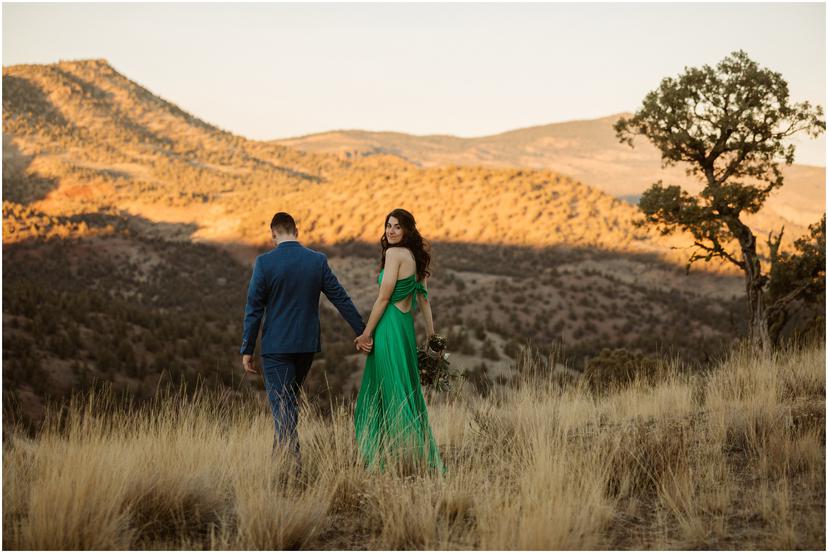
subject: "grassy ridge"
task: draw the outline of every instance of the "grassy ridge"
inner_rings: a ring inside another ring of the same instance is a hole
[[[434,431],[450,472],[445,479],[397,471],[375,477],[361,470],[353,442],[352,406],[341,403],[326,417],[305,405],[299,421],[307,481],[287,476],[283,459],[269,463],[272,424],[262,403],[205,395],[184,401],[172,394],[132,413],[107,402],[106,395],[75,402],[68,410],[52,417],[36,440],[13,435],[4,442],[3,484],[4,547],[18,549],[198,548],[431,549],[709,548],[824,549],[825,353],[822,344],[763,357],[745,349],[735,349],[725,361],[704,374],[686,372],[677,364],[662,364],[657,380],[599,392],[538,371],[536,363],[524,363],[521,384],[484,397],[467,390],[450,397],[427,397]]]

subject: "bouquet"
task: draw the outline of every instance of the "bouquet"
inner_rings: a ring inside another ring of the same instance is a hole
[[[446,391],[452,388],[452,379],[460,376],[450,370],[448,359],[449,353],[445,352],[447,341],[445,336],[435,334],[430,337],[428,343],[424,346],[418,346],[417,350],[418,354],[418,364],[420,381],[423,386],[432,387],[440,391]]]

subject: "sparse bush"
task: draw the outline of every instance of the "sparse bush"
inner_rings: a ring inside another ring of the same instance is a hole
[[[505,355],[512,359],[516,359],[520,352],[520,345],[515,339],[510,339],[504,344],[503,351]]]
[[[616,387],[628,385],[636,379],[652,382],[657,375],[660,367],[659,360],[621,348],[612,349],[604,348],[598,355],[589,359],[584,372],[584,377],[593,391],[607,391]]]
[[[489,360],[496,361],[500,359],[500,356],[494,344],[491,340],[487,338],[483,343],[481,350],[481,354],[484,358]]]

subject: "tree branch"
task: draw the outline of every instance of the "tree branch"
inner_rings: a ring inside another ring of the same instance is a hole
[[[801,283],[792,290],[783,296],[780,297],[775,300],[772,305],[767,308],[768,317],[770,319],[779,311],[785,308],[788,304],[797,299],[798,296],[809,287],[809,283]]]
[[[713,242],[713,247],[708,246],[698,241],[694,241],[694,245],[710,253],[706,257],[707,260],[713,257],[721,257],[733,263],[744,270],[744,263],[740,261],[722,247],[718,240],[712,237],[707,238]]]

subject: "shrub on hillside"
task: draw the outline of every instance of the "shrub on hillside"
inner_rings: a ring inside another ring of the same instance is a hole
[[[486,359],[496,361],[500,359],[500,356],[495,345],[491,340],[492,339],[487,338],[483,343],[481,351],[481,355]]]
[[[597,392],[603,392],[615,387],[623,387],[634,381],[637,377],[650,382],[654,381],[659,368],[659,360],[623,348],[617,348],[613,349],[603,348],[598,355],[588,360],[584,372],[584,378],[591,390]]]

